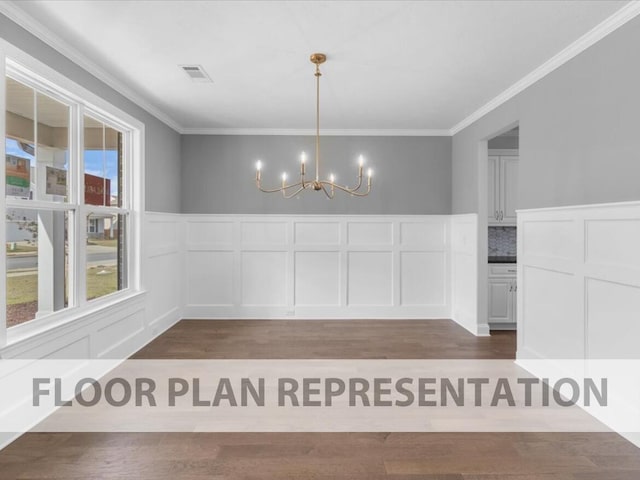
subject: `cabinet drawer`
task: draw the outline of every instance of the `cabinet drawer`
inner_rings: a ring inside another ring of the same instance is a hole
[[[515,276],[517,273],[517,267],[514,263],[513,265],[489,265],[489,276]]]

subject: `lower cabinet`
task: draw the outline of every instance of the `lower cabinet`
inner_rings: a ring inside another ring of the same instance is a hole
[[[488,323],[492,329],[514,329],[516,325],[516,307],[517,289],[516,278],[514,274],[511,276],[490,276],[488,283]]]

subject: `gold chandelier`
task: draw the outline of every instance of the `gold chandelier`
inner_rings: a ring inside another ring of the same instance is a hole
[[[358,174],[357,185],[353,187],[346,186],[335,183],[335,175],[331,173],[328,179],[320,180],[320,135],[319,131],[320,103],[319,99],[320,93],[320,80],[321,74],[318,66],[326,61],[326,55],[321,53],[313,53],[309,60],[316,65],[315,75],[316,79],[316,131],[315,154],[315,180],[305,179],[306,169],[306,155],[303,151],[300,158],[300,180],[295,183],[288,184],[286,172],[282,174],[280,188],[266,189],[262,187],[262,163],[259,159],[256,163],[256,185],[260,191],[267,193],[281,192],[284,198],[291,198],[306,190],[323,191],[329,199],[333,199],[336,189],[355,196],[365,196],[370,193],[372,182],[372,170],[368,168],[367,177],[367,190],[360,191],[363,184],[363,177],[364,157],[360,155],[358,163]]]

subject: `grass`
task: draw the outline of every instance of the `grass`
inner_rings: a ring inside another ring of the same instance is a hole
[[[7,277],[7,304],[12,305],[26,303],[37,300],[37,275],[33,275],[11,276]]]
[[[87,245],[94,245],[108,247],[117,248],[117,239],[90,239],[87,241]]]
[[[93,299],[115,292],[117,289],[117,266],[99,266],[97,267],[91,267],[87,269],[87,299]]]
[[[18,244],[15,245],[15,248],[11,249],[10,244],[6,244],[6,253],[10,255],[13,253],[21,253],[32,252],[34,253],[38,251],[38,247],[34,245],[30,245]]]
[[[38,289],[38,281],[36,273],[27,275],[7,276],[7,305],[14,305],[37,301]],[[117,274],[115,265],[108,267],[91,267],[87,269],[87,298],[91,299],[100,297],[117,291]],[[106,274],[99,275],[97,274],[102,271],[110,272]]]

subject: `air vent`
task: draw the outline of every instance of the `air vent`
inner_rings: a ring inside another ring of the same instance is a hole
[[[179,67],[195,82],[212,82],[211,78],[208,75],[200,65],[180,65]]]

